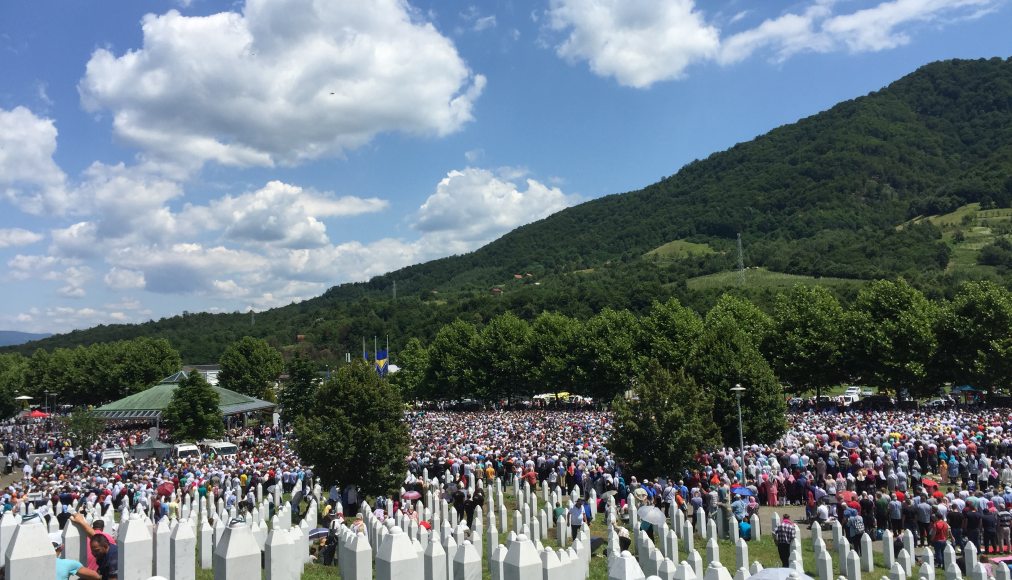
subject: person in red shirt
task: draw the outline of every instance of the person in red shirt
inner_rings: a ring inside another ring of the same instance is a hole
[[[110,545],[116,545],[115,538],[104,532],[104,520],[95,520],[90,526],[82,514],[77,513],[72,516],[70,521],[79,527],[81,530],[89,539],[97,535],[104,536],[108,541]],[[96,558],[92,551],[90,540],[88,543],[88,557],[87,568],[98,572],[98,563]]]
[[[938,513],[932,514],[931,532],[931,536],[930,540],[935,552],[935,564],[937,568],[943,568],[944,564],[944,550],[951,535],[949,526],[946,521],[940,518]]]

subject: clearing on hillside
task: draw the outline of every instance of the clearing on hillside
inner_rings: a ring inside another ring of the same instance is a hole
[[[754,287],[781,288],[789,288],[799,284],[808,285],[839,286],[858,285],[865,284],[864,280],[827,277],[816,277],[783,273],[770,271],[764,268],[747,268],[744,273],[744,285]],[[727,271],[688,279],[686,283],[689,290],[703,290],[735,286],[741,283],[738,271]]]
[[[716,253],[709,245],[701,243],[696,243],[683,240],[674,240],[645,253],[644,256],[651,257],[662,260],[674,260],[696,256],[703,256]]]
[[[979,265],[977,261],[981,249],[991,244],[1001,237],[1009,237],[1012,233],[1012,209],[1006,208],[981,210],[979,203],[972,203],[960,207],[952,212],[941,215],[919,217],[907,223],[914,223],[926,220],[939,227],[943,233],[943,239],[953,248],[947,268],[948,272],[957,271],[985,270],[991,267]]]

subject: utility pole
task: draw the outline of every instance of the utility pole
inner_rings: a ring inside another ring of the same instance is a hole
[[[739,284],[743,286],[745,285],[745,270],[743,256],[741,233],[737,233],[737,264]]]

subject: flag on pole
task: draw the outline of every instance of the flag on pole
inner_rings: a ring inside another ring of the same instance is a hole
[[[388,355],[386,350],[381,350],[376,353],[375,367],[377,372],[381,377],[387,375],[388,365]]]

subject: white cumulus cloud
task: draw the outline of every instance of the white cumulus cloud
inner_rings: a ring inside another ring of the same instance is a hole
[[[525,189],[514,184],[523,172],[505,168],[499,175],[481,167],[450,171],[437,185],[436,189],[419,208],[415,228],[424,233],[422,242],[429,246],[443,248],[444,254],[470,251],[497,238],[518,226],[543,218],[575,203],[578,198],[564,194],[558,187],[551,187],[529,177],[525,181]]]
[[[713,63],[727,65],[739,62],[761,52],[774,61],[781,61],[801,52],[873,52],[891,49],[909,43],[915,26],[930,23],[942,25],[983,16],[997,8],[1004,0],[883,0],[866,7],[854,8],[854,4],[829,0],[809,0],[795,9],[767,19],[754,27],[728,32],[720,30],[715,18],[707,16],[695,0],[672,0],[665,2],[646,0],[551,0],[549,12],[551,28],[566,35],[556,48],[558,55],[570,61],[586,61],[595,74],[613,78],[622,85],[644,89],[657,82],[683,78],[689,66]],[[733,26],[744,18],[746,11],[731,17],[729,24]]]
[[[43,239],[41,234],[21,228],[0,228],[0,248],[6,248],[14,246],[21,246],[33,244]]]
[[[143,272],[139,271],[116,267],[112,267],[103,278],[106,285],[113,289],[123,290],[128,289],[140,289],[144,288],[146,284]]]
[[[74,211],[74,203],[66,187],[66,176],[53,159],[57,144],[57,130],[53,120],[39,117],[27,108],[17,107],[12,110],[0,109],[0,194],[23,211],[36,215],[47,214],[62,215]]]
[[[716,57],[720,44],[719,32],[715,26],[707,24],[703,15],[696,7],[693,0],[671,0],[660,2],[653,0],[552,0],[550,12],[552,27],[558,30],[567,30],[570,34],[558,48],[558,55],[570,60],[586,60],[597,75],[614,77],[621,84],[638,88],[648,87],[656,81],[680,78],[691,63]]]
[[[329,243],[325,225],[319,218],[352,216],[384,210],[389,202],[376,198],[363,198],[352,196],[336,197],[330,194],[305,190],[300,187],[273,180],[259,190],[234,196],[228,195],[205,206],[190,206],[184,212],[183,221],[195,221],[207,228],[222,230],[225,238],[241,242],[262,243],[294,248],[323,246]]]
[[[441,136],[454,132],[473,118],[473,106],[485,85],[485,77],[471,72],[452,42],[414,12],[404,0],[353,2],[334,0],[246,0],[241,12],[226,12],[205,16],[185,16],[174,10],[162,15],[147,15],[143,21],[143,47],[118,55],[104,48],[94,51],[78,88],[87,109],[112,112],[114,130],[119,137],[145,151],[148,157],[198,166],[207,161],[236,166],[267,166],[333,155],[365,144],[382,131]]]

